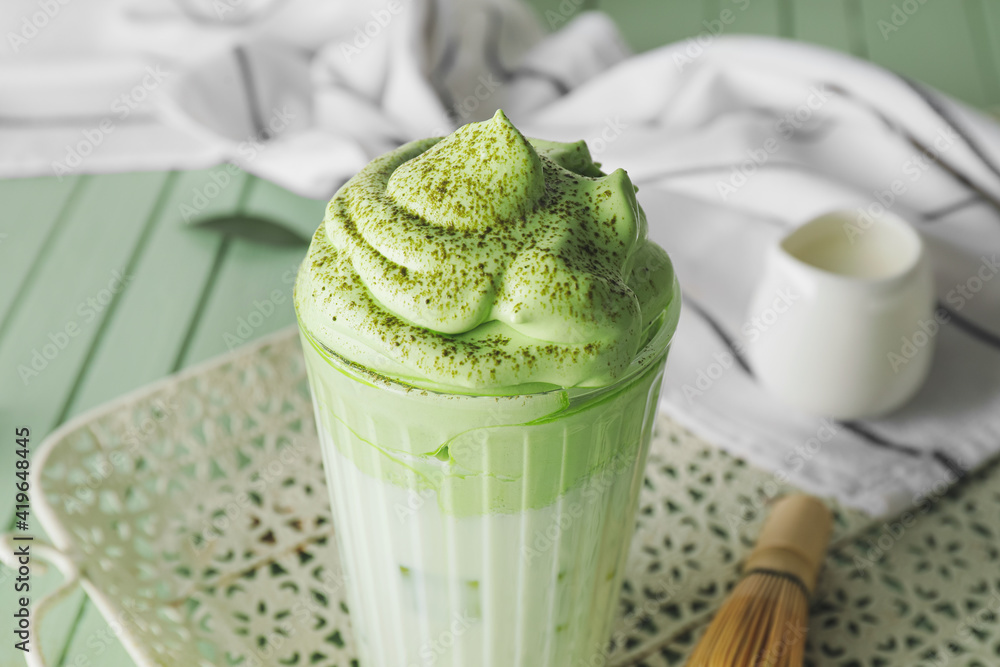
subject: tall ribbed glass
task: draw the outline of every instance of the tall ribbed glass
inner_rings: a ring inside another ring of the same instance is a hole
[[[432,392],[395,382],[345,361],[301,330],[345,576],[352,623],[362,664],[368,667],[593,667],[603,666],[637,505],[663,371],[679,303],[675,298],[659,330],[618,382],[602,388],[559,390],[515,396],[481,396]]]

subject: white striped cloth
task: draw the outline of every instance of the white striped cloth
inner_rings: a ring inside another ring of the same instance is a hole
[[[12,0],[0,13],[0,31],[19,35],[0,64],[0,176],[206,167],[226,160],[307,196],[325,198],[372,157],[410,139],[446,132],[460,123],[487,118],[500,106],[528,135],[569,141],[584,137],[605,168],[625,167],[638,185],[653,237],[671,252],[687,298],[664,385],[663,409],[705,438],[797,485],[879,516],[926,504],[1000,450],[1000,159],[1000,129],[984,115],[869,63],[815,47],[762,37],[708,37],[631,57],[607,16],[579,11],[571,0],[545,18],[559,30],[545,38],[536,19],[515,0],[403,0],[337,3],[301,0],[197,0],[70,3]],[[937,335],[937,355],[928,383],[911,403],[887,418],[848,423],[819,420],[790,410],[762,390],[739,352],[749,294],[761,272],[764,247],[797,224],[832,208],[871,210],[885,204],[917,225],[931,246],[941,307],[950,319]],[[42,5],[55,9],[45,22],[36,15]]]

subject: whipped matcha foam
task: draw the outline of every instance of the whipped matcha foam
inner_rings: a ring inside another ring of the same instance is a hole
[[[554,387],[604,386],[620,378],[669,313],[676,318],[673,268],[665,252],[646,238],[646,221],[628,176],[621,169],[606,175],[592,159],[584,142],[561,143],[525,138],[499,110],[491,120],[464,126],[448,137],[411,142],[375,160],[337,191],[314,238],[296,283],[295,304],[302,327],[322,346],[371,371],[417,386],[461,393],[501,394],[530,393]]]

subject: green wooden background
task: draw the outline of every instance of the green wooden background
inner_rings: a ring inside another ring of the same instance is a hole
[[[277,290],[285,297],[252,333],[248,341],[293,323],[290,279],[304,248],[263,246],[183,224],[181,210],[208,181],[208,172],[171,172],[1,181],[0,188],[0,395],[0,470],[8,477],[13,461],[13,426],[30,425],[34,447],[64,420],[146,383],[227,350],[242,321]],[[631,45],[639,51],[698,34],[727,7],[737,17],[725,32],[775,35],[808,41],[855,54],[930,84],[976,106],[996,111],[1000,106],[1000,4],[994,0],[907,0],[917,10],[896,30],[885,34],[879,22],[892,20],[893,7],[903,0],[610,0],[586,3],[599,5],[617,20]],[[61,667],[131,667],[131,662],[96,609],[78,592],[68,599],[44,628],[45,652]],[[319,221],[324,203],[300,199],[265,181],[241,174],[209,203],[209,212],[232,212]],[[24,383],[16,370],[69,325],[77,332],[37,376]],[[580,0],[534,0],[544,23],[555,24],[564,11],[580,5]],[[11,619],[13,591],[12,571],[0,567],[0,618]],[[25,663],[6,629],[0,635],[0,667],[19,667]],[[14,524],[11,479],[0,480],[0,528]],[[58,583],[58,573],[41,574],[36,564],[33,595],[37,598]],[[128,278],[125,287],[114,293],[108,288],[116,271]]]

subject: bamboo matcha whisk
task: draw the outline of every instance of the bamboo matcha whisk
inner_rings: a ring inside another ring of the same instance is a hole
[[[688,662],[688,667],[798,667],[802,665],[808,621],[809,598],[815,587],[818,573],[824,559],[832,527],[832,514],[818,499],[805,495],[790,495],[777,501],[759,536],[756,546],[745,562],[743,577],[719,611]]]

